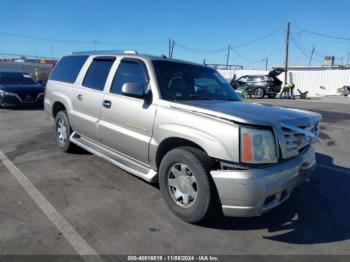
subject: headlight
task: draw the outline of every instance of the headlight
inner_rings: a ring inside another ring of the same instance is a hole
[[[14,94],[0,89],[0,97],[9,95],[14,96],[16,95]]]
[[[240,155],[241,157],[241,161],[245,163],[259,164],[266,163],[273,163],[277,162],[277,153],[275,140],[272,131],[264,129],[253,128],[241,127],[240,137],[241,149]]]

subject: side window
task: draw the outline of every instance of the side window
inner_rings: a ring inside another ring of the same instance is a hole
[[[82,85],[89,88],[101,91],[103,90],[109,73],[115,58],[111,57],[112,58],[95,58],[89,67],[89,68],[84,78]]]
[[[248,77],[246,76],[242,76],[244,77],[240,77],[237,81],[242,82],[246,82]]]
[[[247,82],[255,82],[256,81],[256,77],[254,76],[250,76],[247,78]]]
[[[256,77],[255,77],[254,81],[257,82],[265,81],[265,80],[264,76],[258,76]]]
[[[52,80],[70,83],[74,83],[81,69],[88,57],[89,56],[66,56],[61,58],[54,68],[51,74],[49,79]]]
[[[111,88],[110,93],[119,94],[121,94],[121,90],[124,83],[130,82],[134,82],[144,84],[145,88],[148,82],[148,76],[146,72],[146,69],[142,63],[143,62],[139,62],[131,60],[122,60],[120,64],[114,77],[114,79]]]

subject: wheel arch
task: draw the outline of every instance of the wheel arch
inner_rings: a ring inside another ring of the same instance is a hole
[[[167,153],[173,149],[185,146],[188,146],[197,148],[204,152],[208,155],[208,154],[203,147],[202,147],[198,144],[190,140],[184,138],[178,137],[169,137],[165,139],[158,145],[158,146],[155,157],[155,164],[158,171],[161,162],[163,158]]]
[[[63,111],[67,111],[67,109],[65,105],[61,102],[59,101],[55,101],[52,107],[52,114],[53,118],[55,118],[58,112]]]

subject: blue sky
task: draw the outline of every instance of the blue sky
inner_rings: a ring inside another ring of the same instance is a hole
[[[283,64],[284,56],[285,24],[290,21],[293,40],[291,44],[290,59],[291,64],[308,64],[312,46],[316,49],[313,64],[319,63],[322,55],[336,55],[336,63],[346,62],[350,47],[350,41],[333,39],[302,32],[303,30],[350,38],[350,21],[349,17],[350,1],[343,0],[333,1],[320,0],[316,1],[260,1],[256,0],[244,1],[210,1],[176,0],[119,1],[93,0],[49,1],[35,0],[28,1],[2,0],[0,20],[0,53],[13,53],[51,56],[52,47],[55,58],[75,50],[112,49],[135,49],[142,53],[161,54],[168,54],[168,38],[175,39],[174,57],[199,62],[206,58],[207,63],[226,63],[226,51],[219,51],[230,45],[235,47],[259,38],[274,31],[272,35],[252,44],[231,50],[230,64],[241,64],[246,67],[263,68],[265,64],[262,59],[269,56],[269,65]],[[18,35],[51,39],[45,40],[20,38],[12,35]],[[69,42],[55,41],[53,39],[73,41]],[[185,50],[185,46],[196,50]],[[206,50],[218,50],[210,53]]]

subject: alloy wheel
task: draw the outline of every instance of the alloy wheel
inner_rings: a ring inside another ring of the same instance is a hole
[[[174,163],[169,169],[167,177],[168,187],[169,192],[171,196],[177,205],[184,208],[188,208],[192,206],[196,201],[198,192],[197,183],[195,176],[191,169],[185,164],[181,163]]]
[[[57,134],[58,142],[62,145],[64,145],[65,144],[67,139],[66,124],[64,120],[63,119],[59,119],[57,123],[56,134]]]

